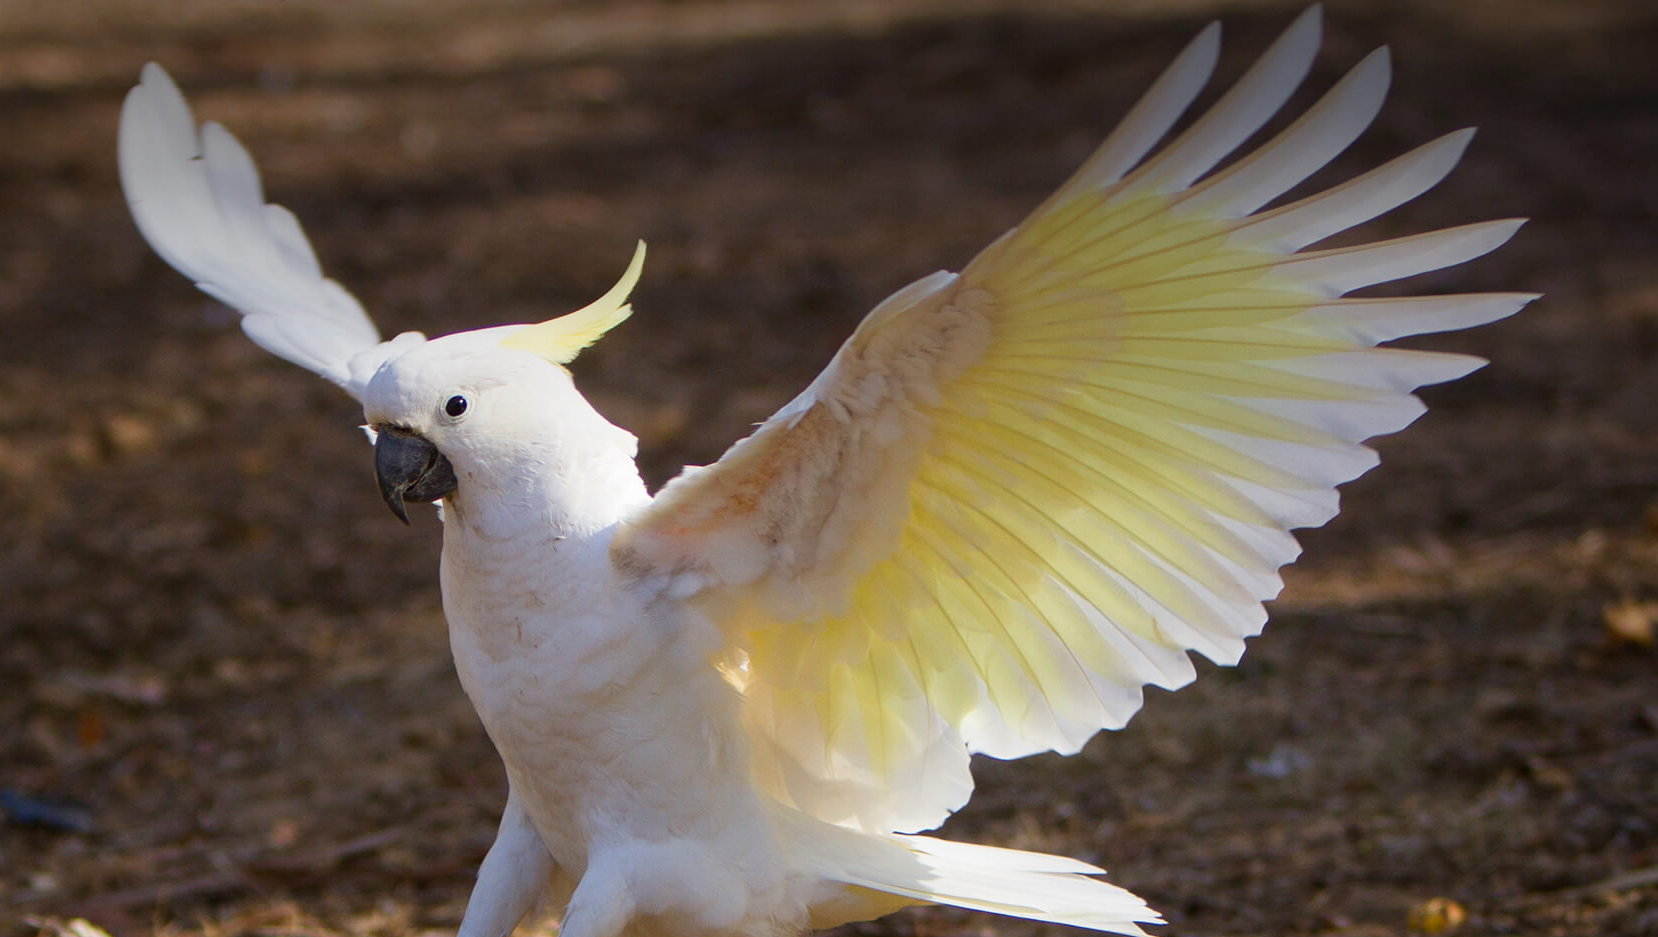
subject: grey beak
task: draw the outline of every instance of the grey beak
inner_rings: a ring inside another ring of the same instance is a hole
[[[405,523],[409,523],[405,502],[422,503],[435,501],[457,490],[457,480],[450,462],[424,437],[404,429],[390,426],[376,426],[375,462],[376,476],[383,498],[394,514]]]

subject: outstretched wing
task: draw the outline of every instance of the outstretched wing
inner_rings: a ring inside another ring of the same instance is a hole
[[[150,62],[123,104],[118,139],[120,178],[133,218],[147,242],[163,259],[207,293],[244,314],[243,329],[254,342],[270,352],[325,377],[360,399],[367,381],[387,358],[425,339],[417,333],[405,333],[385,343],[357,300],[336,282],[325,277],[297,219],[283,207],[265,203],[256,167],[243,146],[219,124],[208,121],[198,132],[187,103],[163,68]]]
[[[1004,757],[1078,749],[1097,729],[1122,726],[1141,704],[1143,684],[1177,688],[1194,677],[1188,649],[1231,665],[1266,621],[1262,602],[1281,591],[1278,569],[1299,555],[1291,529],[1321,525],[1338,512],[1336,487],[1377,463],[1363,439],[1401,429],[1423,412],[1414,388],[1463,376],[1482,362],[1465,356],[1372,347],[1399,336],[1472,326],[1511,314],[1533,297],[1515,294],[1339,299],[1348,291],[1473,259],[1508,240],[1519,222],[1496,221],[1350,247],[1305,251],[1306,246],[1378,215],[1434,186],[1458,160],[1471,133],[1453,133],[1321,194],[1258,211],[1343,150],[1377,113],[1390,75],[1385,49],[1370,55],[1289,128],[1219,173],[1210,170],[1276,112],[1306,74],[1320,41],[1317,8],[1302,16],[1217,105],[1158,153],[1146,159],[1206,82],[1219,51],[1216,26],[1199,34],[1088,163],[1035,213],[955,274],[935,273],[901,290],[874,309],[811,387],[711,467],[685,473],[617,534],[612,558],[699,607],[728,633],[727,676],[743,693],[759,778],[781,799],[830,821],[882,831],[931,828],[970,794],[969,750]]]

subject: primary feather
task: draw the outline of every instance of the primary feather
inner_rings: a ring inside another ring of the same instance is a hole
[[[627,316],[644,246],[618,285],[593,305],[548,322],[382,342],[358,303],[324,275],[293,215],[266,203],[248,154],[216,124],[196,131],[182,96],[159,68],[148,66],[122,111],[121,180],[141,232],[168,262],[239,311],[254,341],[352,391],[379,433],[381,488],[400,515],[405,490],[446,502],[443,592],[458,673],[507,766],[508,805],[461,926],[462,937],[504,937],[544,892],[566,898],[565,937],[727,934],[773,937],[933,902],[1134,935],[1157,915],[1084,862],[920,837],[971,796],[970,756],[1070,752],[1137,712],[1146,683],[1173,689],[1193,679],[1190,651],[1235,664],[1299,549],[1291,530],[1326,523],[1338,510],[1336,487],[1376,465],[1364,439],[1401,429],[1423,412],[1415,388],[1463,376],[1482,362],[1465,356],[1375,347],[1400,336],[1475,326],[1513,313],[1533,297],[1522,293],[1343,299],[1348,291],[1460,263],[1503,244],[1519,224],[1503,220],[1324,250],[1306,248],[1424,193],[1456,164],[1472,132],[1454,132],[1324,192],[1266,209],[1349,146],[1378,111],[1389,80],[1386,51],[1373,52],[1282,132],[1216,170],[1278,113],[1305,77],[1320,45],[1318,8],[1309,9],[1216,104],[1158,150],[1206,84],[1218,57],[1219,27],[1203,30],[1070,181],[958,273],[931,273],[877,305],[811,386],[712,466],[687,471],[651,499],[638,478],[632,437],[604,421],[576,392],[562,364]]]
[[[134,222],[153,249],[206,293],[244,314],[243,329],[259,347],[328,379],[360,399],[368,380],[384,361],[423,339],[418,333],[405,333],[386,343],[358,301],[335,281],[326,277],[296,218],[284,207],[265,203],[257,169],[243,146],[219,124],[208,122],[198,132],[185,99],[164,70],[152,62],[143,68],[139,85],[130,90],[122,108],[118,137],[118,163],[121,182]]]

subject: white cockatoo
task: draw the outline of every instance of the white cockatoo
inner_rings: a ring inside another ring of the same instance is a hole
[[[1424,193],[1456,164],[1472,132],[1453,132],[1327,191],[1261,210],[1346,148],[1377,113],[1390,78],[1385,49],[1369,55],[1292,124],[1219,172],[1214,168],[1276,113],[1306,75],[1321,41],[1317,7],[1301,16],[1211,109],[1159,149],[1216,65],[1219,25],[1201,31],[1069,182],[957,273],[930,273],[879,303],[809,387],[712,466],[687,470],[652,497],[635,469],[636,438],[606,421],[577,391],[564,364],[630,313],[626,298],[642,272],[643,244],[618,285],[592,305],[547,322],[384,341],[359,304],[323,272],[293,215],[264,201],[254,163],[219,124],[196,125],[175,84],[152,63],[124,102],[119,135],[120,178],[140,232],[167,262],[234,309],[257,344],[334,382],[363,402],[383,498],[401,518],[407,502],[443,502],[442,595],[458,674],[505,764],[510,792],[459,930],[466,937],[504,937],[540,899],[562,902],[564,937],[785,935],[932,902],[1133,935],[1158,915],[1080,860],[921,837],[971,796],[970,754],[1073,753],[1100,729],[1121,727],[1141,705],[1143,684],[1177,689],[1195,676],[1188,652],[1235,664],[1299,549],[1290,530],[1321,525],[1338,512],[1336,487],[1377,464],[1364,439],[1402,429],[1424,411],[1412,390],[1465,375],[1482,363],[1468,356],[1374,347],[1399,336],[1463,328],[1508,316],[1534,297],[1515,293],[1343,299],[1350,290],[1464,262],[1502,245],[1520,224],[1506,219],[1326,250],[1305,248]]]

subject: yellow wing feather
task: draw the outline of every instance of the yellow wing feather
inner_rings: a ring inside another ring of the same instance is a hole
[[[1011,757],[1049,749],[1073,752],[1100,728],[1119,727],[1139,708],[1144,683],[1177,688],[1194,675],[1187,651],[1232,664],[1266,620],[1262,603],[1282,588],[1278,570],[1299,553],[1290,529],[1321,524],[1337,512],[1335,487],[1376,464],[1363,439],[1402,428],[1423,411],[1411,390],[1472,371],[1478,359],[1372,347],[1398,335],[1465,327],[1513,313],[1532,297],[1505,295],[1340,300],[1346,290],[1458,263],[1499,246],[1518,223],[1493,222],[1334,250],[1296,251],[1422,193],[1451,169],[1469,136],[1454,133],[1332,190],[1250,217],[1345,147],[1375,112],[1387,84],[1387,56],[1375,53],[1257,154],[1203,180],[1218,160],[1267,120],[1300,81],[1317,47],[1317,10],[1301,18],[1227,97],[1163,151],[1139,162],[1196,94],[1214,61],[1215,31],[1203,32],[1092,161],[1035,213],[956,274],[932,274],[874,309],[814,385],[711,468],[683,475],[617,534],[612,554],[620,567],[660,581],[717,623],[731,641],[724,672],[743,694],[758,778],[776,798],[831,822],[886,831],[930,828],[969,796],[968,751]]]

